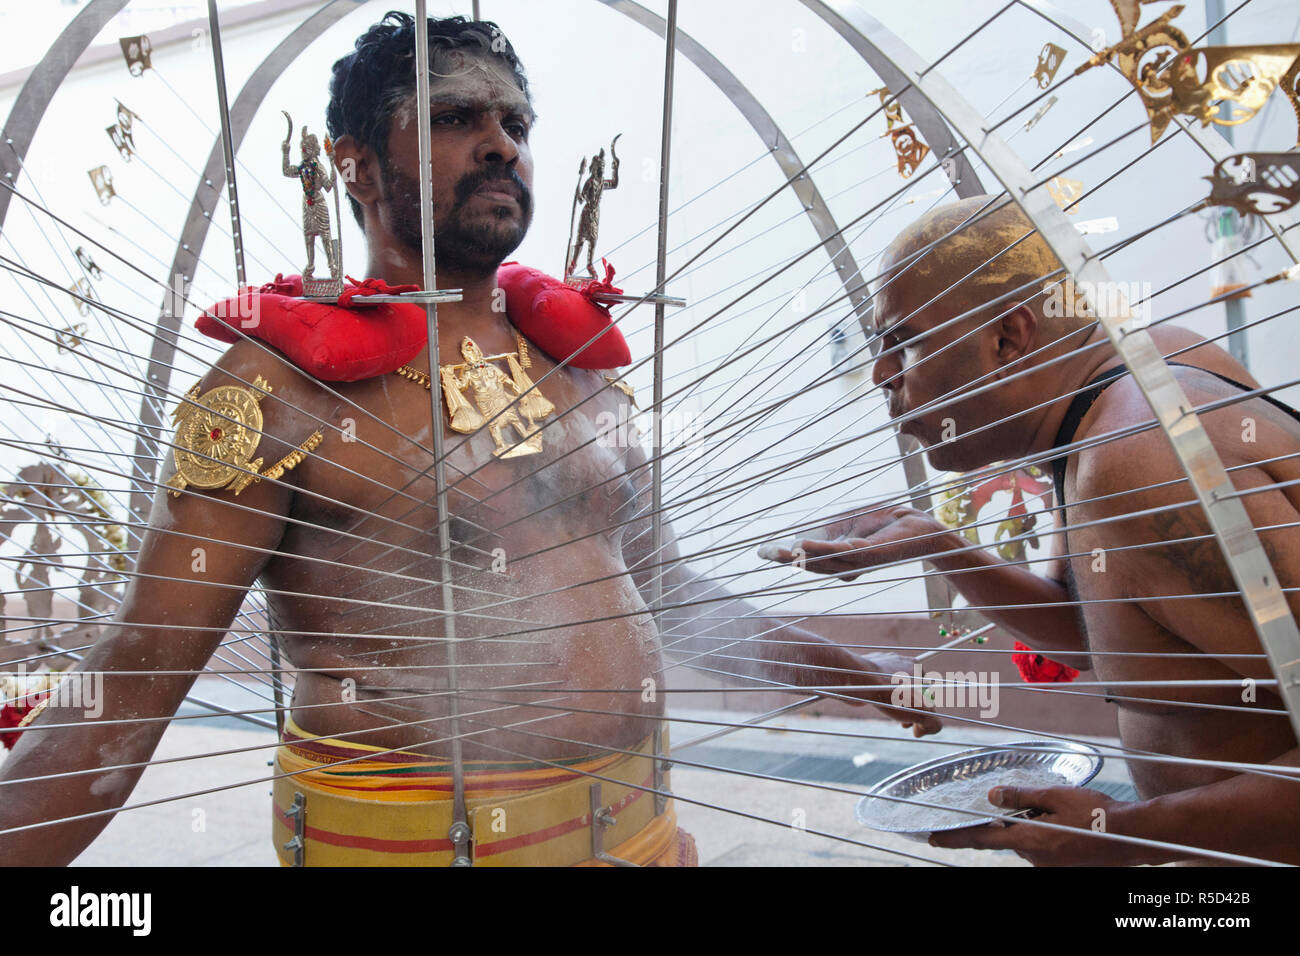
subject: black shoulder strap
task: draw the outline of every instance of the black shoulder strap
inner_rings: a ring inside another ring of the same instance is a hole
[[[1084,390],[1076,395],[1070,405],[1054,440],[1052,447],[1058,448],[1071,443],[1082,419],[1103,391],[1119,377],[1130,372],[1126,365],[1120,365],[1099,374],[1087,383]],[[1060,508],[1065,506],[1064,487],[1065,475],[1069,458],[1068,454],[1051,460],[1056,497],[1056,507]]]
[[[1184,363],[1168,362],[1169,365],[1175,366],[1196,368],[1214,376],[1224,382],[1244,391],[1256,391],[1255,387],[1237,381],[1228,377],[1212,371]],[[1294,408],[1268,394],[1261,394],[1253,397],[1259,398],[1285,412],[1298,421],[1300,421],[1300,412]]]
[[[1057,448],[1071,443],[1082,419],[1103,391],[1119,377],[1129,372],[1127,365],[1120,365],[1097,375],[1088,384],[1085,390],[1076,395],[1070,405],[1052,446]],[[1057,507],[1064,507],[1064,480],[1069,458],[1068,454],[1051,460],[1052,465]],[[1185,363],[1169,362],[1171,366],[1195,368],[1212,375],[1228,384],[1245,391],[1254,391],[1253,387],[1207,369]],[[1267,401],[1300,422],[1300,412],[1270,395],[1262,394],[1257,397]]]

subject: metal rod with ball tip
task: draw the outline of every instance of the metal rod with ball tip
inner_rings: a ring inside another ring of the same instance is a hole
[[[219,111],[221,122],[221,138],[225,162],[234,251],[234,258],[237,280],[237,287],[242,289],[246,284],[246,277],[238,197],[236,185],[233,139],[230,131],[229,112],[218,14],[215,0],[208,0],[208,14]]]
[[[729,727],[694,738],[674,747],[675,752],[754,726],[762,724],[777,717],[804,709],[822,699],[822,695],[814,695],[790,703],[758,715],[745,721],[741,724]],[[971,632],[958,636],[931,650],[920,653],[913,660],[919,663],[930,659],[945,651],[977,639],[996,627],[996,623],[989,623]]]
[[[1228,343],[1230,354],[1245,367],[1249,368],[1249,354],[1246,334],[1244,330],[1244,307],[1240,298],[1233,296],[1224,301],[1226,327],[1229,331]],[[1206,24],[1215,24],[1210,33],[1210,43],[1227,45],[1227,31],[1222,0],[1205,0]],[[1224,208],[1219,211],[1215,221],[1219,235],[1226,239],[1231,239],[1237,231],[1238,214],[1232,208]],[[1234,132],[1231,126],[1225,126],[1220,133],[1230,145],[1234,140]],[[1231,110],[1230,104],[1225,103],[1220,106],[1221,114],[1227,116]]]
[[[472,866],[469,850],[471,834],[467,819],[462,743],[459,726],[459,705],[456,663],[456,623],[450,577],[451,570],[449,516],[443,433],[442,389],[430,388],[431,427],[436,489],[441,592],[447,660],[449,719],[453,794],[452,823],[447,835],[453,844],[453,866]],[[423,286],[425,290],[436,290],[436,276],[432,208],[430,98],[426,0],[415,0],[415,46],[419,159],[420,165],[420,207],[422,240]],[[425,302],[428,333],[428,350],[431,378],[435,376],[439,356],[437,302]]]
[[[661,295],[666,279],[667,231],[672,112],[677,10],[677,0],[670,0],[665,32],[665,71],[661,141],[661,153],[655,293]],[[662,463],[663,434],[662,411],[664,382],[665,304],[657,300],[655,307],[653,382],[652,509],[652,551],[655,562],[661,562],[663,546],[662,501],[663,470]],[[658,624],[662,609],[663,593],[663,570],[654,575],[652,586],[652,605]]]

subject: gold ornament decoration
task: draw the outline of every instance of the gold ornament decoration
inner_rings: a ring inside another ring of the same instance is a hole
[[[87,323],[79,322],[74,324],[70,324],[65,328],[55,332],[55,338],[58,354],[77,350],[82,344],[82,338],[87,332]]]
[[[272,389],[264,378],[257,376],[251,388],[233,385],[218,386],[199,396],[197,383],[173,413],[173,419],[177,424],[173,454],[176,472],[166,483],[175,497],[188,486],[206,490],[227,488],[237,495],[256,479],[263,459],[249,460],[260,442],[263,420],[259,400]]]
[[[280,479],[285,472],[291,470],[303,461],[309,453],[317,447],[323,439],[322,431],[317,430],[295,449],[281,459],[265,471],[259,476],[272,480]]]
[[[114,188],[111,172],[105,164],[87,171],[101,205],[108,206],[112,198],[117,195]]]
[[[1094,55],[1075,71],[1075,75],[1112,60],[1136,89],[1148,113],[1153,144],[1160,139],[1175,115],[1185,115],[1207,125],[1236,126],[1249,121],[1261,110],[1274,89],[1281,88],[1290,101],[1300,125],[1300,44],[1265,44],[1192,48],[1185,34],[1170,23],[1184,8],[1177,4],[1143,28],[1135,27],[1140,11],[1136,0],[1112,0],[1124,34],[1118,43]]]
[[[1051,482],[1036,465],[1029,466],[967,483],[960,478],[940,492],[940,501],[932,513],[940,522],[977,546],[982,543],[978,525],[981,512],[990,505],[994,494],[1005,491],[1011,495],[1005,519],[998,522],[993,536],[997,551],[1007,562],[1024,560],[1026,546],[1037,547],[1039,540],[1031,534],[1037,522],[1037,515],[1028,509],[1027,498],[1037,498],[1042,505],[1052,488]]]
[[[150,38],[145,34],[136,36],[119,38],[119,42],[130,73],[134,77],[139,77],[143,75],[144,71],[152,67],[151,60],[152,44]]]
[[[888,87],[880,87],[867,93],[866,96],[878,95],[882,106],[884,108],[888,131],[893,129],[895,125],[905,125],[900,102],[896,99],[890,100],[892,94]]]
[[[1221,205],[1234,207],[1241,214],[1267,215],[1285,211],[1300,203],[1300,151],[1282,153],[1241,153],[1225,157],[1216,164],[1210,177],[1205,177],[1211,182],[1211,195],[1200,205],[1205,206]]]
[[[898,174],[905,179],[911,177],[930,150],[928,146],[922,141],[915,127],[905,120],[900,102],[887,87],[881,87],[868,92],[867,96],[877,95],[883,108],[886,121],[886,132],[882,135],[890,138],[896,154]]]
[[[1135,31],[1141,16],[1141,6],[1159,2],[1169,2],[1169,0],[1109,0],[1120,22],[1122,36],[1127,37]],[[1174,11],[1171,15],[1176,15],[1178,11]]]
[[[93,313],[89,301],[99,301],[98,297],[85,276],[75,280],[67,289],[79,314],[87,317]]]
[[[1137,91],[1148,113],[1153,143],[1159,140],[1177,110],[1166,68],[1174,58],[1187,52],[1190,44],[1185,34],[1170,22],[1183,11],[1183,5],[1176,5],[1146,26],[1136,30],[1137,9],[1135,4],[1113,4],[1120,17],[1124,35],[1118,43],[1096,53],[1074,71],[1074,76],[1115,59],[1116,65]]]
[[[1067,51],[1051,42],[1046,42],[1041,50],[1034,70],[1030,77],[1036,81],[1039,88],[1044,90],[1049,87],[1063,62]]]
[[[106,127],[106,131],[113,144],[118,150],[124,161],[129,162],[135,153],[135,145],[133,137],[133,131],[134,121],[140,117],[117,100],[116,122],[112,125]]]
[[[1297,141],[1293,149],[1300,149],[1300,57],[1297,57],[1286,74],[1282,78],[1279,84],[1283,95],[1287,97],[1296,116],[1297,124]]]
[[[450,429],[463,434],[472,434],[486,424],[495,445],[494,457],[511,458],[540,453],[544,449],[538,422],[554,412],[556,407],[540,393],[525,371],[531,364],[526,341],[516,332],[516,352],[486,356],[474,340],[467,336],[462,340],[461,349],[465,362],[439,366],[439,378],[448,412]],[[430,376],[406,364],[393,373],[423,386],[427,391],[432,388]],[[504,430],[511,426],[520,438],[512,445],[506,443]],[[503,360],[507,363],[508,374],[492,363]],[[464,395],[465,389],[472,389],[473,403]]]
[[[1262,109],[1273,90],[1284,84],[1284,79],[1293,73],[1300,53],[1300,43],[1211,47],[1192,50],[1176,61],[1169,74],[1174,110],[1199,120],[1203,125],[1237,126],[1249,121]],[[1228,104],[1227,116],[1223,115],[1221,104]]]
[[[1047,186],[1049,193],[1058,206],[1069,215],[1077,214],[1079,210],[1078,201],[1083,194],[1083,182],[1063,176],[1057,176],[1048,181]]]
[[[103,272],[91,256],[83,246],[77,246],[74,254],[81,268],[90,276],[98,280],[103,278]]]
[[[636,401],[634,388],[629,383],[618,377],[605,374],[603,377],[607,383],[621,392],[626,396],[633,407],[639,408]]]
[[[909,125],[891,131],[890,134],[897,158],[897,167],[899,175],[905,179],[911,177],[930,150],[928,146],[922,141],[913,126]]]
[[[427,390],[431,390],[431,382],[428,375],[409,365],[403,365],[394,371],[394,373],[423,386]]]
[[[535,454],[542,452],[542,438],[537,422],[554,412],[554,407],[537,389],[523,370],[531,365],[523,338],[516,333],[517,352],[486,356],[468,335],[462,341],[461,350],[466,362],[439,367],[439,375],[451,418],[450,428],[461,433],[471,433],[486,425],[495,445],[494,457],[509,458]],[[506,445],[503,430],[512,426],[521,438],[513,445]],[[503,359],[508,363],[509,375],[491,363]],[[473,390],[475,409],[462,394],[468,388]]]

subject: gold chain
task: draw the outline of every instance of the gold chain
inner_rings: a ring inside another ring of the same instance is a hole
[[[431,390],[432,383],[429,375],[409,365],[403,365],[392,373],[422,385],[426,390]],[[527,349],[527,343],[517,331],[515,333],[518,359],[522,368],[527,369],[531,367],[531,363]]]
[[[393,373],[422,385],[427,390],[431,390],[431,379],[427,374],[409,365],[404,365],[394,371]]]

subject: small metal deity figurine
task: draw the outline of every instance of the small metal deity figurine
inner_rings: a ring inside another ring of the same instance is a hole
[[[621,133],[611,141],[610,151],[612,170],[612,179],[605,179],[605,152],[603,148],[591,158],[590,170],[584,183],[581,178],[587,172],[586,159],[580,164],[579,175],[580,184],[575,193],[571,215],[571,240],[573,235],[573,218],[579,204],[583,207],[578,222],[577,238],[572,244],[565,270],[566,281],[574,274],[584,242],[587,246],[586,265],[588,274],[592,279],[597,277],[593,261],[598,234],[599,220],[599,205],[604,191],[616,189],[619,183],[619,160],[615,152],[615,145]]]
[[[321,148],[316,136],[308,133],[306,125],[302,129],[300,144],[301,163],[295,165],[290,162],[290,144],[293,128],[293,121],[287,112],[283,111],[288,123],[288,132],[282,145],[283,163],[282,170],[285,177],[299,180],[303,189],[302,222],[306,247],[307,261],[303,271],[304,293],[309,296],[318,295],[328,296],[342,294],[341,237],[337,240],[331,238],[331,217],[324,193],[331,190],[335,192],[336,214],[338,204],[337,171],[332,164],[328,174],[319,159]],[[318,237],[325,250],[330,276],[329,280],[315,280],[313,276],[315,260],[315,246]],[[325,150],[328,155],[332,150],[327,138]]]

